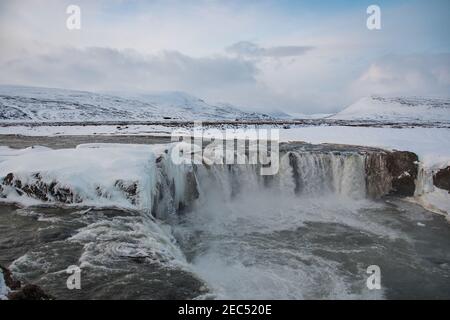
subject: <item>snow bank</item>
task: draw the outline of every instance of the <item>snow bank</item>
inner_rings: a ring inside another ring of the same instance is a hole
[[[21,185],[41,185],[50,186],[59,192],[70,192],[73,202],[84,205],[90,205],[128,207],[134,207],[130,197],[124,190],[135,187],[137,201],[145,210],[151,207],[151,195],[147,192],[154,187],[156,173],[155,169],[157,156],[164,151],[164,147],[160,145],[149,146],[145,145],[112,145],[93,144],[89,145],[81,145],[75,149],[65,149],[55,150],[39,148],[20,150],[13,150],[5,148],[0,149],[0,176],[5,177],[10,173],[14,173],[14,180],[20,180]],[[6,200],[24,202],[24,198],[12,188],[3,191],[8,194]],[[41,202],[34,199],[28,199],[27,205]],[[49,193],[48,197],[51,202],[53,196]],[[44,190],[51,189],[44,186]]]

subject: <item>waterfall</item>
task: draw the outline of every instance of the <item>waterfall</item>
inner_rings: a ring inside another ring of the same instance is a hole
[[[317,197],[325,195],[333,195],[352,199],[377,198],[390,193],[393,179],[388,165],[393,162],[383,151],[344,146],[334,146],[290,145],[280,151],[278,171],[275,175],[261,176],[261,164],[220,164],[199,162],[193,163],[188,159],[183,158],[181,163],[174,163],[172,153],[177,144],[166,145],[144,146],[134,145],[124,146],[93,144],[62,152],[57,149],[39,153],[39,163],[31,156],[21,156],[15,161],[6,161],[2,163],[3,180],[0,184],[0,196],[11,201],[29,201],[85,206],[108,206],[140,210],[162,219],[171,214],[187,211],[201,198],[210,197],[212,193],[228,201],[239,195],[249,195],[266,191],[299,197]],[[16,164],[20,162],[26,170],[16,171]]]
[[[189,164],[173,164],[168,153],[162,155],[156,167],[157,173],[151,172],[157,183],[149,184],[151,189],[141,191],[150,195],[151,211],[154,216],[161,218],[184,210],[203,198],[210,197],[220,197],[225,201],[231,201],[238,195],[252,194],[268,191],[301,197],[317,197],[325,195],[332,195],[353,199],[378,198],[388,193],[391,186],[391,178],[387,169],[386,158],[382,153],[367,153],[351,151],[316,151],[295,150],[280,153],[280,170],[275,176],[261,176],[259,165]],[[141,198],[148,199],[148,195]]]
[[[316,195],[326,193],[333,193],[354,198],[361,198],[365,197],[366,182],[365,181],[365,156],[353,153],[335,153],[331,152],[325,153],[301,152],[290,152],[285,156],[289,157],[289,163],[292,168],[292,178],[295,184],[295,193],[307,195],[308,194]]]
[[[367,193],[366,180],[366,155],[352,152],[295,152],[291,151],[281,155],[279,173],[273,176],[261,176],[258,165],[195,165],[188,172],[192,175],[191,179],[195,181],[188,190],[183,187],[186,183],[183,179],[183,170],[166,165],[165,169],[177,170],[178,183],[176,189],[183,188],[185,190],[178,190],[177,196],[180,203],[188,204],[198,198],[213,197],[221,197],[226,201],[230,201],[236,196],[270,191],[276,193],[299,196],[311,196],[318,197],[324,195],[334,195],[356,199],[365,198]],[[170,188],[170,183],[162,185],[166,188]],[[168,171],[165,175],[169,176],[173,174]],[[190,196],[192,192],[196,193]]]

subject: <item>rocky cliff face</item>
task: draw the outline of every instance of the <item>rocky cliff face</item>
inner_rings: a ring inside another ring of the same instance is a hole
[[[415,181],[417,177],[418,173],[418,156],[412,152],[402,151],[395,151],[387,154],[386,165],[389,172],[392,178],[392,188],[390,193],[399,196],[413,196],[415,189]]]
[[[441,189],[447,190],[450,194],[450,166],[445,168],[444,168],[435,173],[433,177],[433,184],[437,187]]]

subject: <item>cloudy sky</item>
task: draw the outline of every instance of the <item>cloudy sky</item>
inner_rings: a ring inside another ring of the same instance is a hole
[[[361,97],[372,94],[401,95],[450,96],[450,1],[446,0],[377,0],[330,0],[326,1],[286,0],[161,0],[147,1],[129,0],[0,0],[0,84],[13,84],[64,88],[103,92],[184,91],[211,101],[228,102],[254,110],[269,111],[279,110],[294,113],[327,113],[337,111]],[[381,30],[368,30],[366,26],[367,8],[372,3],[381,7]],[[76,4],[81,8],[81,30],[66,29],[67,5]]]

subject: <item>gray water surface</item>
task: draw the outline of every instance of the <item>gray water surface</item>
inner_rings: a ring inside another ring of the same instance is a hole
[[[430,213],[415,205],[393,199],[388,199],[373,207],[361,209],[361,213],[374,227],[363,230],[342,222],[306,220],[299,224],[264,231],[235,226],[223,225],[224,232],[215,232],[209,225],[192,225],[197,213],[174,218],[171,227],[160,221],[155,221],[142,213],[116,210],[87,210],[37,207],[24,209],[9,205],[0,205],[0,264],[8,266],[22,280],[37,284],[59,299],[182,299],[201,298],[348,299],[450,299],[450,227],[443,217]],[[65,269],[71,265],[82,265],[82,290],[67,290]],[[366,285],[366,267],[374,264],[381,268],[382,290],[367,290]],[[371,232],[379,227],[388,231]],[[176,248],[180,248],[181,255],[177,256]]]

